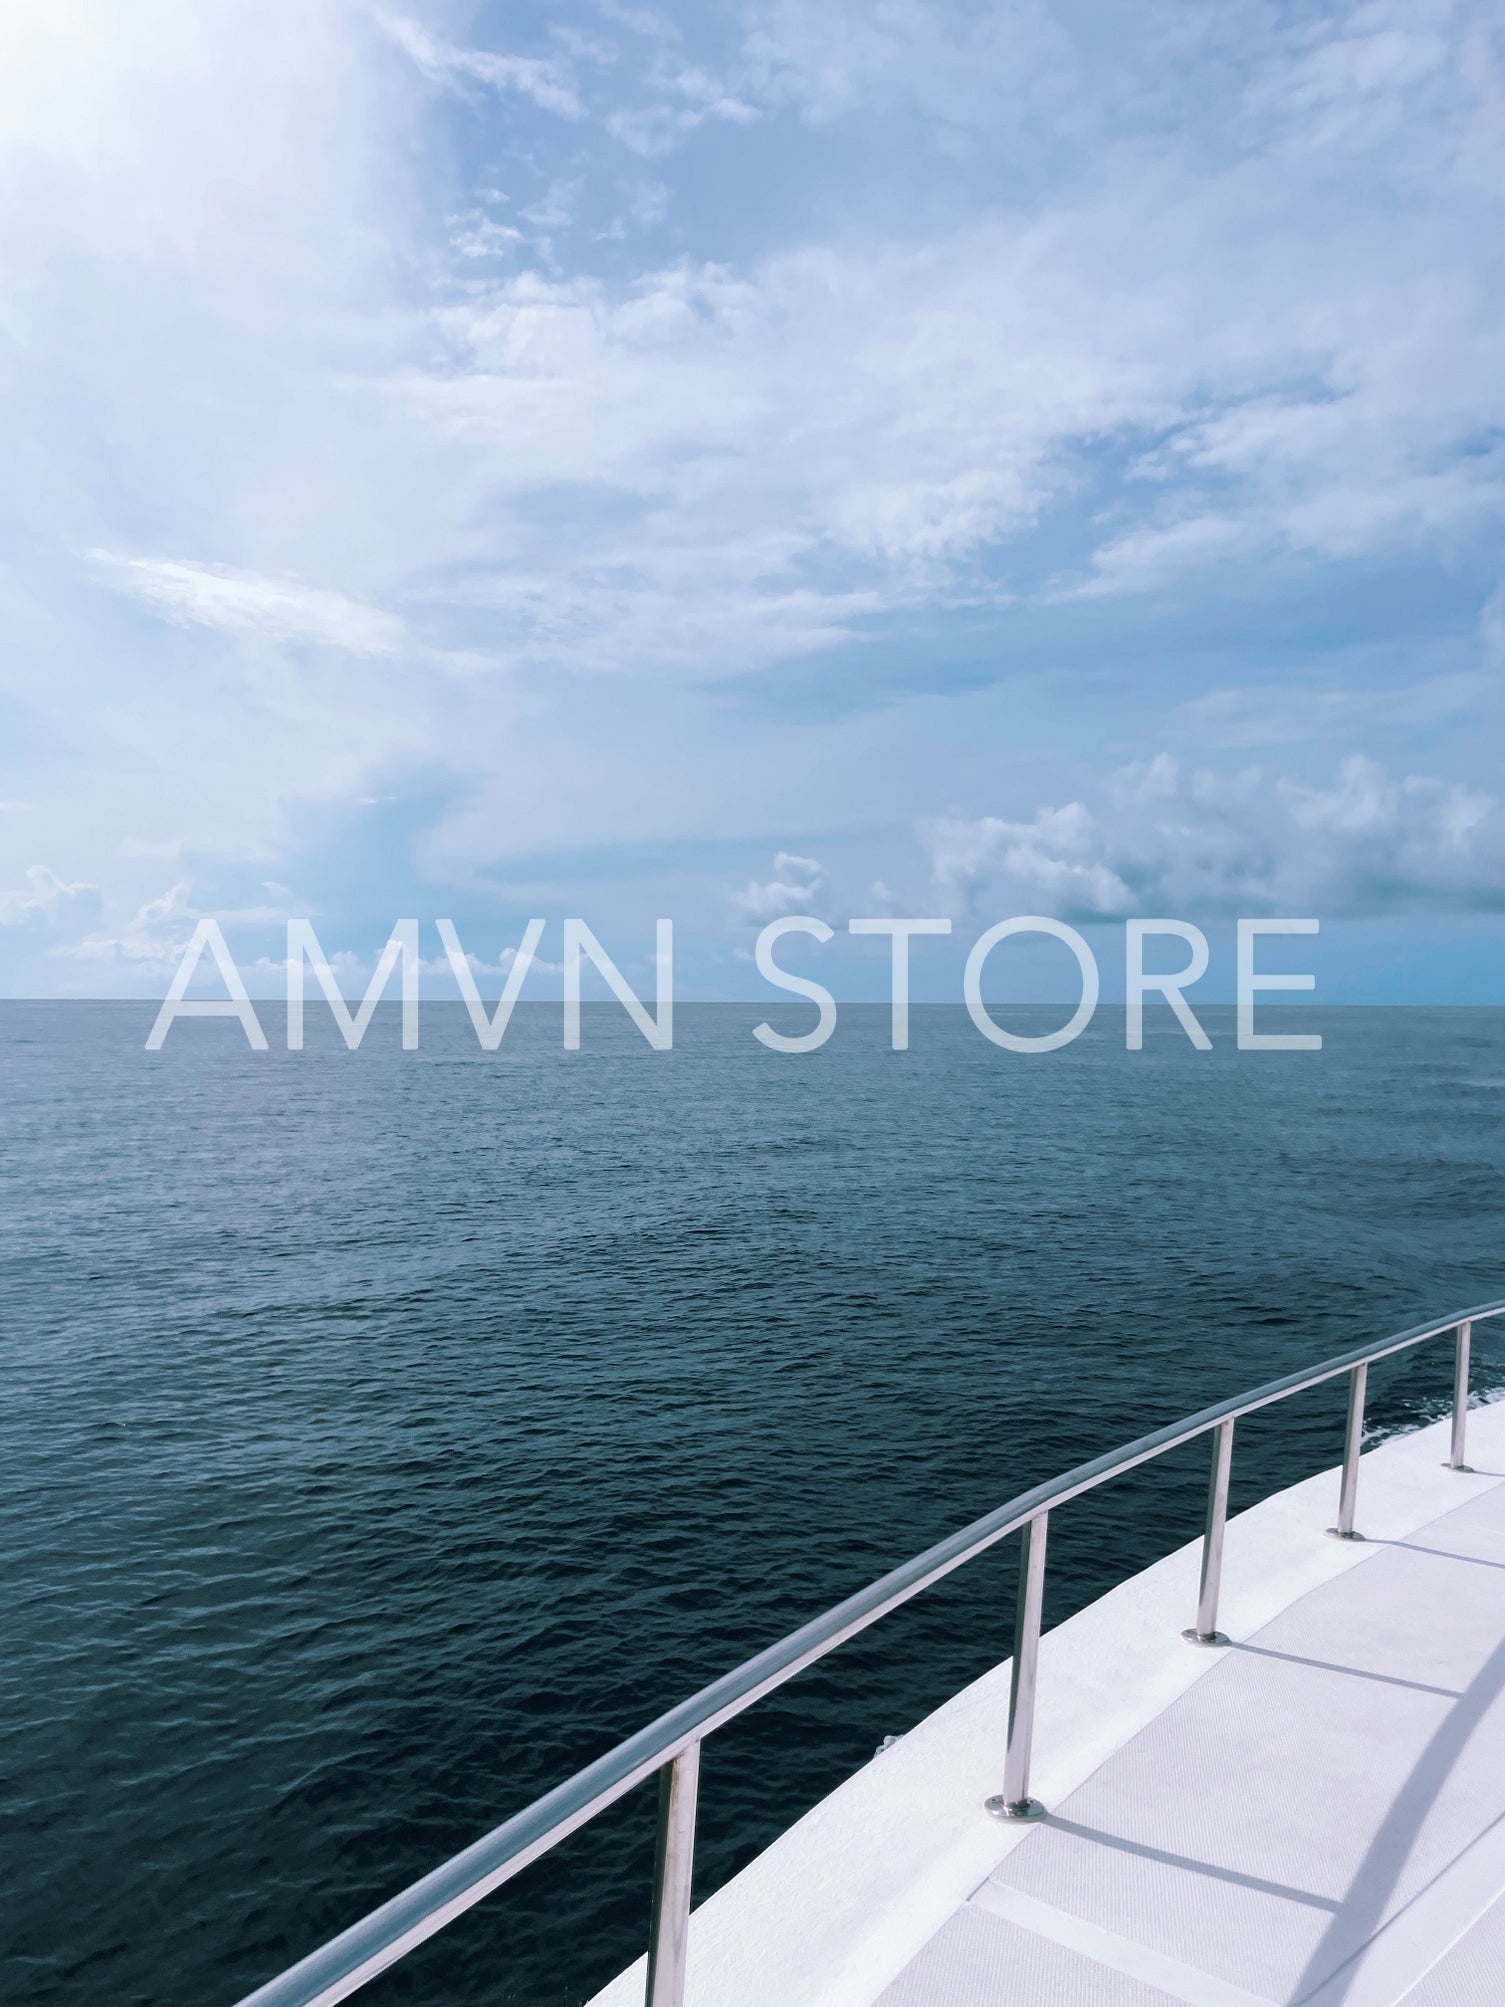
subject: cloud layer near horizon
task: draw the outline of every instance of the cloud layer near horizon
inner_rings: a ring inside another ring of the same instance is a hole
[[[1253,768],[1228,778],[1210,771],[1186,771],[1170,756],[1114,774],[1097,809],[1080,802],[1040,810],[1026,823],[992,817],[936,820],[923,831],[944,909],[970,913],[984,894],[1051,915],[1095,920],[1139,915],[1374,914],[1407,909],[1505,911],[1505,806],[1498,797],[1424,775],[1398,779],[1361,754],[1346,758],[1331,787],[1309,786]]]

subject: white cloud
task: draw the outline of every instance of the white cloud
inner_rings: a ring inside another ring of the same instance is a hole
[[[384,14],[377,16],[384,30],[428,78],[457,87],[476,82],[501,92],[516,92],[545,110],[567,119],[579,119],[583,112],[574,71],[568,60],[560,57],[536,58],[457,46],[429,33],[421,24],[405,16]]]
[[[616,111],[606,118],[606,129],[631,151],[647,159],[664,155],[707,122],[721,121],[749,125],[760,117],[759,111],[699,69],[673,67],[661,72],[656,80],[659,100]]]
[[[442,367],[403,371],[392,393],[488,473],[514,539],[514,558],[476,586],[496,599],[526,588],[576,632],[555,646],[579,649],[593,623],[617,636],[623,665],[686,660],[672,632],[692,597],[715,607],[738,585],[746,667],[801,646],[779,617],[793,581],[815,577],[834,618],[813,624],[815,646],[856,631],[841,601],[856,590],[864,616],[980,590],[969,566],[1091,492],[1086,454],[1122,470],[1121,492],[1090,527],[1095,545],[1053,584],[1060,599],[1158,590],[1274,554],[1338,560],[1397,550],[1447,553],[1505,515],[1505,461],[1488,441],[1505,423],[1505,389],[1488,282],[1460,271],[1454,238],[1437,221],[1478,206],[1444,161],[1398,162],[1384,225],[1351,195],[1314,216],[1300,174],[1276,157],[1200,162],[1190,136],[1183,155],[1167,140],[1155,160],[1029,213],[977,210],[923,242],[894,235],[776,251],[742,272],[692,260],[618,280],[518,273],[436,316],[449,352]],[[573,481],[596,491],[608,506],[535,571],[524,510],[541,487]],[[1454,74],[1462,118],[1469,94]]]
[[[150,973],[169,973],[176,968],[203,913],[189,901],[190,885],[181,880],[165,893],[142,904],[117,936],[98,933],[55,951],[69,957],[92,962],[125,963]]]
[[[611,71],[617,91],[627,90],[630,102],[599,112],[599,125],[632,152],[648,158],[668,153],[690,134],[710,121],[754,122],[760,111],[704,68],[681,59],[678,34],[668,22],[655,21],[647,31],[651,46],[646,67],[620,70],[623,49],[557,22],[551,30],[556,52],[542,58],[460,46],[436,36],[408,16],[379,15],[384,30],[428,78],[459,90],[477,84],[505,94],[515,93],[565,120],[578,121],[591,114],[582,89],[579,62],[596,71]],[[643,32],[642,23],[622,22]]]
[[[953,613],[992,621],[1000,661],[1013,660],[1006,608],[1039,600],[1044,568],[1056,593],[1216,592],[1263,557],[1477,556],[1502,513],[1498,55],[1478,0],[1276,16],[1246,0],[1109,18],[1084,5],[980,9],[928,0],[751,5],[744,39],[693,51],[661,18],[608,8],[614,36],[554,33],[528,57],[461,48],[416,5],[393,42],[340,0],[13,0],[0,14],[0,432],[7,449],[4,683],[31,821],[5,817],[8,883],[37,855],[108,881],[109,939],[124,941],[166,872],[208,857],[292,877],[338,816],[415,791],[451,804],[422,862],[458,875],[549,845],[897,822],[949,794],[946,764],[1032,761],[1022,728],[993,716],[994,746],[895,705],[887,733],[800,712],[806,659],[839,647],[851,702],[862,698],[862,643],[899,617],[913,672],[945,667]],[[1087,830],[1027,816],[957,837],[957,885],[1001,856],[1046,899],[1099,911],[1159,880],[1124,847],[1133,812],[1094,801]],[[1278,695],[1235,666],[1226,691],[1175,716],[1170,743],[1245,745],[1319,735],[1360,745],[1376,714],[1325,688]],[[1160,728],[1154,679],[1117,675],[1102,661],[1109,719],[1071,697],[1034,729],[1092,760],[1094,738]],[[664,160],[661,195],[604,132],[614,116],[647,145],[714,120],[725,182],[705,201],[698,157]],[[455,189],[469,158],[453,93],[424,88],[423,78],[507,98],[484,188]],[[1468,691],[1418,662],[1412,699],[1382,715],[1393,728],[1464,715]],[[1436,801],[1398,786],[1394,867],[1430,883],[1412,853]],[[912,209],[865,173],[879,145],[915,185]],[[786,197],[790,110],[809,121],[798,199]],[[104,550],[114,593],[78,591],[85,551]],[[1289,833],[1296,811],[1271,781],[1264,815]],[[744,682],[779,669],[764,709]]]
[[[177,560],[132,559],[97,550],[90,558],[110,584],[137,598],[168,620],[286,643],[329,646],[357,655],[395,655],[406,639],[402,622],[381,610],[354,602],[338,593],[307,586],[296,579],[259,576],[225,566]]]
[[[291,917],[306,917],[308,908],[293,906],[285,887],[269,886],[276,896],[274,903],[239,907],[217,906],[210,910],[194,902],[191,883],[185,878],[139,906],[116,935],[99,928],[82,938],[53,948],[51,954],[83,962],[115,965],[149,978],[175,971],[200,919],[212,916],[224,929],[282,927]]]
[[[80,925],[87,925],[98,909],[99,891],[93,884],[66,881],[47,866],[37,864],[26,869],[24,888],[0,894],[0,927],[16,927],[44,933],[65,932]]]
[[[773,861],[773,878],[764,882],[752,881],[730,897],[732,914],[741,922],[760,927],[771,920],[798,913],[822,918],[827,901],[827,871],[819,861],[793,853],[778,852]]]
[[[515,226],[503,223],[481,211],[469,211],[457,219],[449,242],[457,255],[465,259],[487,259],[513,255],[518,246],[528,241],[526,234]]]
[[[1457,672],[1394,689],[1333,685],[1313,687],[1300,683],[1217,689],[1175,708],[1170,719],[1188,741],[1205,748],[1249,748],[1335,738],[1351,739],[1366,728],[1425,729],[1488,709],[1497,697],[1497,680],[1483,670]]]
[[[1295,21],[1279,39],[1271,59],[1252,75],[1246,98],[1246,121],[1269,120],[1285,123],[1285,143],[1306,154],[1384,144],[1395,136],[1402,120],[1447,65],[1452,52],[1443,10],[1372,0],[1326,21]]]
[[[1042,95],[1054,106],[1079,74],[1068,28],[1042,6],[1015,3],[976,8],[935,0],[825,0],[817,7],[795,0],[752,0],[746,11],[747,29],[744,50],[749,86],[773,102],[791,103],[812,123],[823,124],[857,113],[904,104],[951,125],[997,124],[1004,106],[1017,119],[1021,106]]]
[[[1020,905],[1053,914],[1067,913],[1108,917],[1133,911],[1136,897],[1104,856],[1111,846],[1106,833],[1084,805],[1076,801],[1059,808],[1043,808],[1027,823],[992,817],[938,819],[922,828],[922,840],[930,853],[936,886],[947,911],[965,911],[983,885],[1002,884]]]
[[[508,945],[500,950],[494,962],[489,963],[472,951],[464,950],[464,959],[474,976],[489,979],[505,978],[518,959],[518,949]],[[453,984],[453,968],[447,954],[428,958],[419,957],[417,966],[421,975],[447,979]],[[564,962],[556,963],[534,954],[528,965],[528,973],[546,976],[563,975]],[[374,957],[359,965],[368,969],[374,967]]]
[[[1181,915],[1275,912],[1324,916],[1401,910],[1423,904],[1443,909],[1505,911],[1505,804],[1494,795],[1430,776],[1395,777],[1361,754],[1343,761],[1331,788],[1315,787],[1254,768],[1232,777],[1186,769],[1166,754],[1116,774],[1095,809],[1081,802],[1040,810],[1027,823],[994,818],[940,818],[922,829],[938,893],[951,911],[967,911],[985,894],[1052,914],[1091,919],[1153,913]]]
[[[155,584],[159,602],[202,617],[354,631],[362,649],[395,646],[388,607],[422,593],[431,609],[485,619],[507,659],[721,675],[831,645],[882,612],[946,600],[978,551],[1020,535],[1081,488],[1083,448],[1140,453],[1134,523],[1105,519],[1097,559],[1058,588],[1099,594],[1146,588],[1271,547],[1344,554],[1419,539],[1445,546],[1502,507],[1502,481],[1491,454],[1456,450],[1505,411],[1493,310],[1433,220],[1458,208],[1453,156],[1397,155],[1382,227],[1350,197],[1314,214],[1302,176],[1268,152],[1285,79],[1305,77],[1324,46],[1319,28],[1273,39],[1237,9],[1219,21],[1250,38],[1261,87],[1247,93],[1245,151],[1203,160],[1209,142],[1189,118],[1100,182],[1054,188],[1030,209],[978,206],[923,242],[892,233],[775,250],[737,271],[703,259],[616,276],[516,274],[445,301],[350,298],[348,251],[320,299],[299,269],[293,300],[304,384],[282,417],[285,380],[241,383],[245,416],[285,443],[278,476],[245,422],[227,507],[210,499],[208,544],[227,569]],[[981,75],[994,113],[1014,70],[1075,76],[1106,107],[1086,30],[1026,8],[991,17],[909,0],[878,9],[765,8],[756,18],[771,76],[820,71],[827,57],[792,55],[810,39],[854,68],[836,96],[857,110],[929,67]],[[663,101],[691,109],[732,102],[713,73],[662,48]],[[1481,124],[1457,34],[1428,74],[1460,132]],[[396,30],[427,65],[537,63],[553,78],[566,57],[510,58],[456,49],[411,20]],[[538,497],[574,483],[594,497],[563,538],[539,525]],[[196,470],[131,469],[148,494],[170,476],[180,517],[205,496]],[[458,236],[458,264],[517,240],[495,220]],[[568,226],[579,191],[562,205],[556,189],[517,216],[551,232]],[[346,242],[374,246],[373,220],[356,212]],[[1359,63],[1351,91],[1372,100],[1371,65]],[[1172,28],[1156,14],[1149,39],[1163,53]],[[274,271],[269,293],[286,301],[290,274]],[[319,215],[324,162],[309,177]]]

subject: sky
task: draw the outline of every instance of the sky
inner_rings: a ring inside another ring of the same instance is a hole
[[[530,917],[548,923],[527,994],[548,995],[563,915],[580,915],[646,991],[658,916],[672,916],[680,996],[761,996],[752,944],[767,919],[809,912],[839,933],[788,958],[852,997],[887,994],[888,944],[840,932],[854,915],[950,915],[953,937],[915,948],[914,996],[959,999],[961,959],[983,926],[1021,912],[1064,918],[1094,941],[1111,995],[1128,916],[1188,918],[1214,941],[1205,996],[1231,996],[1235,916],[1317,916],[1322,937],[1289,950],[1328,1001],[1505,1002],[1505,341],[1505,23],[1491,4],[962,4],[962,0],[700,0],[680,6],[251,0],[7,0],[0,33],[0,995],[161,997],[198,918],[215,915],[255,995],[280,989],[287,919],[306,916],[356,994],[396,919],[419,916],[435,994],[447,983],[434,919],[451,917],[491,995]],[[1012,964],[1019,996],[1067,995],[1069,958],[1046,942]]]

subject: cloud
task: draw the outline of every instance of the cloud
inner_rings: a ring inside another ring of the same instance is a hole
[[[190,886],[182,880],[165,893],[142,904],[117,937],[99,933],[55,951],[70,957],[89,962],[126,963],[146,973],[169,973],[176,968],[203,913],[189,902]]]
[[[325,954],[325,962],[335,976],[342,995],[348,1000],[357,1000],[365,994],[380,958],[380,949],[364,954],[338,948]],[[253,995],[285,995],[288,962],[285,956],[263,956],[237,963]],[[422,995],[449,1000],[457,993],[453,967],[445,953],[430,957],[419,955],[416,961]],[[507,946],[490,965],[471,951],[465,953],[464,960],[483,988],[503,981],[517,961],[517,949]],[[534,955],[528,966],[527,979],[560,977],[565,964]],[[395,998],[398,992],[396,978],[390,978],[386,997]],[[245,916],[223,916],[232,921]]]
[[[472,951],[464,951],[464,959],[474,976],[491,979],[505,978],[518,959],[518,950],[511,945],[500,950],[495,961],[490,964]],[[454,974],[452,965],[447,955],[417,959],[420,975],[446,979],[452,984]],[[564,962],[553,962],[535,954],[528,963],[528,973],[546,976],[563,975]],[[375,957],[357,965],[369,971],[374,966]]]
[[[997,608],[1038,596],[1053,604],[1219,586],[1234,565],[1457,551],[1505,516],[1505,388],[1490,305],[1500,277],[1459,266],[1456,234],[1481,201],[1433,146],[1340,172],[1386,177],[1385,218],[1352,185],[1314,212],[1305,175],[1281,150],[1284,126],[1252,99],[1244,108],[1249,146],[1230,158],[1196,120],[1161,132],[1152,151],[1085,185],[1069,176],[1033,209],[961,204],[949,229],[860,233],[776,248],[740,268],[692,257],[607,279],[591,272],[517,273],[436,314],[445,362],[398,376],[393,393],[478,461],[493,457],[491,494],[515,541],[510,576],[475,582],[494,604],[526,592],[558,622],[550,648],[588,653],[591,627],[617,634],[624,666],[685,662],[674,632],[693,600],[711,608],[738,591],[736,671],[807,646],[780,619],[793,587],[833,617],[808,624],[814,648],[862,635],[884,616],[982,598]],[[576,515],[573,545],[537,567],[523,510],[554,484],[576,484],[599,504]],[[1462,44],[1451,42],[1442,80],[1456,119],[1477,135],[1483,123]],[[958,31],[956,9],[889,9],[882,36],[939,37]],[[1309,61],[1311,37],[1259,46],[1262,74]],[[1043,532],[1072,556],[1032,589],[1030,539]],[[804,28],[821,33],[818,10],[796,9]]]
[[[1290,744],[1326,738],[1349,738],[1366,728],[1424,729],[1489,709],[1497,694],[1496,679],[1483,670],[1457,672],[1394,689],[1290,684],[1218,689],[1177,707],[1170,716],[1186,738],[1203,747],[1232,748]]]
[[[648,159],[664,155],[707,122],[753,123],[761,116],[760,111],[697,67],[660,63],[652,80],[658,99],[609,114],[605,126],[627,149]]]
[[[1145,914],[1184,916],[1272,912],[1325,916],[1402,911],[1420,906],[1457,911],[1505,911],[1505,805],[1498,796],[1430,776],[1395,777],[1362,754],[1344,759],[1330,788],[1315,787],[1253,768],[1231,777],[1185,767],[1163,755],[1115,775],[1096,809],[1080,801],[1038,811],[1030,820],[940,818],[921,829],[939,895],[950,912],[968,912],[985,896],[1059,916],[1089,919]]]
[[[428,78],[460,89],[467,83],[479,83],[500,92],[516,92],[543,109],[571,121],[583,117],[583,110],[572,65],[562,57],[536,58],[457,46],[429,33],[421,24],[405,16],[382,14],[377,17],[384,30]]]
[[[792,853],[778,852],[773,861],[773,878],[765,882],[751,881],[729,899],[732,913],[738,921],[760,927],[771,920],[797,913],[822,917],[827,900],[827,871],[818,861]]]
[[[1421,610],[1406,697],[1367,701],[1331,646],[1383,567],[1425,565],[1456,594],[1490,592],[1505,501],[1498,47],[1482,0],[1281,12],[1240,0],[1135,11],[923,0],[759,0],[686,26],[630,8],[556,9],[525,54],[461,47],[455,10],[413,9],[383,30],[344,0],[20,0],[0,11],[0,410],[7,755],[0,791],[36,805],[4,823],[7,883],[44,855],[105,886],[101,938],[123,942],[169,870],[220,886],[220,866],[322,890],[398,861],[469,886],[542,850],[753,836],[769,828],[902,829],[936,800],[1071,800],[1076,774],[1163,744],[1198,750],[1430,731],[1469,712],[1472,667]],[[955,839],[957,887],[1002,859],[1044,901],[1102,911],[1161,882],[1127,839],[1156,815],[1089,793],[1084,826],[1012,812]],[[1231,590],[1271,619],[1294,567],[1328,590],[1287,689],[1253,635],[1216,666],[1146,665],[1149,624],[1165,610],[1205,635]],[[1424,771],[1494,775],[1485,732],[1408,756]],[[1295,811],[1272,779],[1244,839],[1292,829]],[[1394,782],[1413,849],[1435,804]],[[721,911],[723,865],[708,855],[694,869],[708,910]],[[887,853],[852,866],[852,884],[904,868]],[[1395,836],[1401,882],[1431,882]],[[634,150],[663,149],[650,192]]]
[[[295,579],[264,577],[223,566],[184,561],[123,558],[106,551],[93,551],[90,559],[108,581],[170,621],[280,642],[334,647],[355,655],[377,656],[397,654],[407,638],[402,622],[381,610],[354,602],[338,593],[307,586]]]
[[[821,125],[863,113],[902,106],[962,128],[997,121],[1003,103],[1015,118],[1042,95],[1052,102],[1065,98],[1074,78],[1080,79],[1068,28],[1052,21],[1046,7],[1015,3],[973,9],[939,0],[826,0],[814,7],[797,0],[754,0],[747,10],[744,52],[749,87],[773,102],[792,104],[809,123]]]
[[[397,645],[386,608],[420,595],[436,621],[486,628],[509,661],[733,674],[861,638],[881,618],[979,595],[979,555],[1026,540],[1063,511],[1100,501],[1089,550],[1058,574],[1057,596],[1141,593],[1269,551],[1358,554],[1420,540],[1448,549],[1501,511],[1505,484],[1484,438],[1505,404],[1485,276],[1468,277],[1435,217],[1469,211],[1455,156],[1408,126],[1382,192],[1313,212],[1304,176],[1280,151],[1315,64],[1334,103],[1442,92],[1432,119],[1476,138],[1484,123],[1461,28],[1426,65],[1354,58],[1338,26],[1281,38],[1236,9],[1219,15],[1220,33],[1244,37],[1255,80],[1238,100],[1244,143],[1230,154],[1187,97],[1161,112],[1154,146],[1085,181],[1068,153],[1028,205],[968,201],[947,230],[838,230],[729,263],[710,255],[599,270],[557,233],[589,229],[601,166],[579,160],[506,219],[444,228],[458,273],[407,299],[343,288],[348,251],[321,296],[300,262],[290,303],[308,351],[288,358],[304,381],[285,419],[286,381],[241,383],[246,414],[288,444],[279,475],[248,439],[229,485],[245,496],[210,545],[236,568],[139,582],[187,616],[353,636],[365,651]],[[939,76],[938,102],[969,74],[990,120],[1019,77],[1063,79],[1110,129],[1119,43],[1099,52],[1085,23],[1020,6],[997,14],[898,0],[883,8],[765,6],[752,19],[766,102],[840,64],[845,82],[817,89],[855,119]],[[670,25],[656,20],[645,59],[589,55],[618,121],[758,108],[739,82],[758,68],[745,50],[718,68],[684,59]],[[556,92],[581,55],[510,57],[454,47],[409,18],[387,26],[429,70]],[[1167,55],[1226,95],[1227,72],[1153,12],[1126,88],[1149,91]],[[546,217],[551,269],[477,280],[477,269]],[[379,246],[386,217],[353,214],[344,242]],[[1022,595],[994,571],[985,591],[995,607]],[[567,537],[556,534],[557,498],[574,496]],[[1095,496],[1088,457],[1118,470]],[[295,505],[275,531],[264,517],[290,491]],[[290,274],[272,271],[266,290],[287,300]],[[131,470],[150,494],[162,472]]]
[[[36,864],[26,870],[24,888],[0,895],[0,927],[24,929],[32,933],[49,935],[68,932],[91,922],[99,908],[99,889],[85,882],[67,882],[47,866]]]
[[[599,126],[632,152],[645,157],[664,155],[707,122],[751,123],[760,111],[704,68],[683,59],[678,32],[671,23],[620,17],[620,24],[647,35],[650,45],[646,66],[631,65],[621,72],[622,49],[559,22],[552,27],[555,53],[539,58],[457,45],[437,37],[409,17],[381,15],[382,28],[428,78],[460,91],[475,83],[505,94],[516,94],[564,120],[578,121],[592,115],[583,95],[577,57],[594,71],[615,71],[614,83],[631,101],[598,112]]]
[[[989,816],[975,819],[942,818],[922,827],[922,841],[930,853],[935,883],[947,912],[966,911],[984,886],[1003,885],[1011,898],[1046,913],[1109,917],[1133,911],[1136,896],[1106,858],[1111,839],[1083,803],[1075,802],[1060,808],[1042,808],[1027,824]]]
[[[193,900],[191,882],[181,879],[161,894],[141,903],[116,935],[98,929],[82,939],[52,949],[52,954],[87,963],[110,964],[153,978],[176,970],[200,919],[212,916],[223,929],[282,928],[291,917],[306,917],[307,908],[293,905],[284,887],[268,886],[277,896],[274,903],[206,908]]]

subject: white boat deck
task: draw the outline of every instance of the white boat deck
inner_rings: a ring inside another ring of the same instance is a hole
[[[1357,1520],[1363,1544],[1325,1539],[1338,1496],[1335,1470],[1283,1493],[1228,1523],[1221,1622],[1233,1646],[1200,1650],[1178,1637],[1196,1602],[1196,1544],[1130,1581],[1042,1639],[1033,1789],[1050,1810],[1043,1823],[998,1823],[981,1809],[1001,1770],[1009,1667],[999,1665],[843,1785],[693,1915],[687,2007],[1171,2007],[1265,2007],[1306,2001],[1317,2007],[1501,2007],[1505,2000],[1505,1402],[1470,1413],[1470,1476],[1446,1470],[1443,1425],[1386,1443],[1362,1459]],[[642,1961],[600,1994],[595,2007],[641,2007]]]

